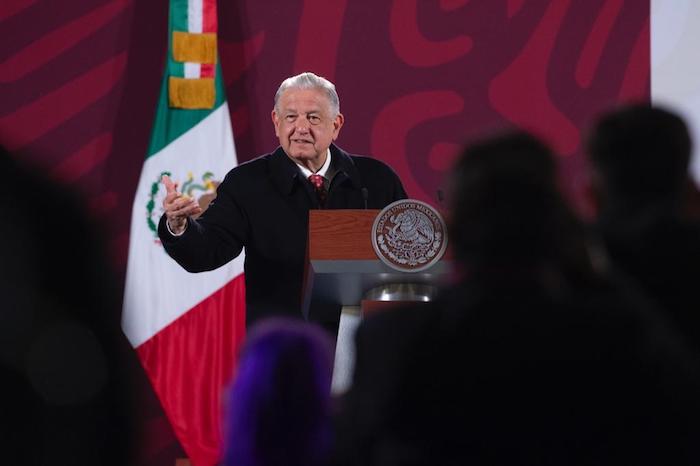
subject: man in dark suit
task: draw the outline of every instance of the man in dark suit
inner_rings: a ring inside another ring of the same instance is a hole
[[[271,116],[280,145],[276,150],[237,167],[228,174],[217,190],[217,198],[198,219],[192,219],[202,211],[196,202],[181,195],[168,177],[164,177],[167,193],[164,203],[165,212],[159,224],[159,236],[168,254],[188,271],[197,272],[214,269],[233,259],[245,248],[247,326],[261,318],[272,315],[301,316],[301,292],[309,209],[381,208],[406,196],[400,180],[388,166],[375,159],[348,154],[333,143],[337,138],[344,121],[335,87],[332,83],[311,73],[304,73],[284,80],[277,92]],[[328,307],[312,301],[309,313],[332,331],[337,325],[340,307]]]

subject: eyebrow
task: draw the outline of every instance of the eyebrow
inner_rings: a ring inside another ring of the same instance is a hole
[[[314,110],[307,112],[299,112],[295,110],[286,110],[284,113],[285,116],[296,115],[303,114],[309,116],[320,116],[322,112],[321,110]]]
[[[287,108],[281,110],[281,114],[283,117],[296,116],[302,114],[307,116],[307,118],[314,116],[321,118],[325,109],[319,108],[310,110],[306,112],[301,112],[295,108]]]

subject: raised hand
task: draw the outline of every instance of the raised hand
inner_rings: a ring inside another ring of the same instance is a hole
[[[172,233],[178,235],[185,231],[188,217],[199,214],[203,211],[196,200],[177,191],[177,184],[172,181],[167,175],[164,175],[161,180],[166,189],[166,195],[163,201],[163,206],[169,227]]]

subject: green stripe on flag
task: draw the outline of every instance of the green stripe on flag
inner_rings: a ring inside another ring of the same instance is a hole
[[[213,109],[192,110],[186,109],[170,108],[168,104],[168,76],[184,77],[184,64],[173,61],[172,54],[172,30],[187,30],[187,0],[171,0],[171,5],[168,38],[168,52],[165,71],[163,76],[155,119],[147,154],[147,158],[160,151],[166,146],[200,122],[225,102],[225,91],[219,59],[215,69],[215,85],[216,99]],[[184,29],[179,29],[183,23]]]
[[[215,85],[216,99],[213,109],[191,110],[174,108],[170,108],[168,104],[168,77],[166,73],[162,82],[160,95],[150,142],[147,154],[147,158],[158,152],[166,146],[200,122],[225,102],[225,93],[220,66],[218,63],[215,72]]]
[[[166,76],[180,77],[183,78],[185,77],[184,72],[184,67],[185,67],[184,63],[176,62],[172,60],[168,60],[167,65]]]
[[[169,21],[171,30],[169,31],[170,37],[172,34],[172,30],[178,31],[189,32],[188,27],[188,0],[171,0],[170,7]]]

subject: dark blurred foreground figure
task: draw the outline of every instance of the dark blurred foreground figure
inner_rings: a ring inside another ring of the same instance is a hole
[[[593,128],[589,144],[592,186],[599,212],[598,227],[613,265],[636,280],[642,288],[664,308],[677,326],[696,348],[700,350],[700,300],[696,294],[697,281],[700,276],[700,224],[684,215],[684,202],[690,180],[688,171],[691,153],[691,141],[686,125],[680,117],[668,111],[642,104],[620,109],[603,116]]]
[[[462,281],[427,306],[385,312],[364,320],[357,334],[357,356],[354,383],[342,405],[335,463],[351,465],[621,465],[699,464],[697,384],[684,351],[647,303],[609,283],[590,262],[585,234],[557,190],[554,161],[547,148],[527,134],[511,134],[466,148],[454,170],[450,240],[463,274]]]
[[[325,331],[315,325],[289,318],[272,318],[260,322],[253,327],[244,345],[237,374],[229,396],[226,465],[231,466],[319,466],[327,464],[332,439],[330,411],[330,387],[332,371],[332,345]]]
[[[0,209],[4,218],[0,222],[0,361],[0,456],[4,465],[110,465],[121,466],[132,464],[131,455],[133,425],[128,383],[123,362],[128,352],[126,343],[119,330],[118,303],[112,288],[114,281],[93,227],[75,199],[48,181],[21,167],[0,147],[0,171],[4,180],[0,187]]]

